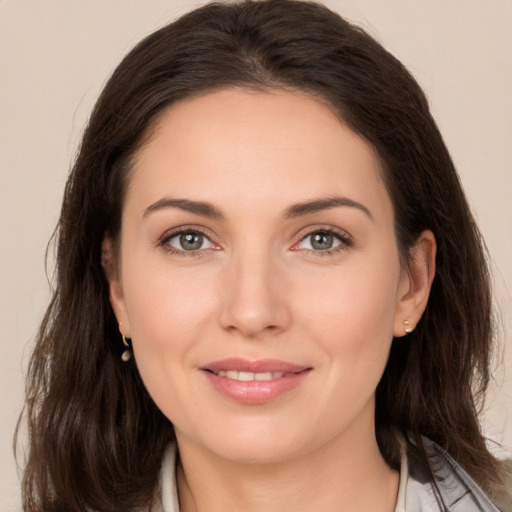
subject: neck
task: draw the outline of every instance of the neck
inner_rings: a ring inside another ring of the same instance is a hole
[[[287,509],[296,512],[310,512],[314,511],[335,512],[346,510],[361,512],[392,512],[395,508],[399,478],[398,473],[387,466],[378,449],[373,428],[365,432],[358,429],[344,434],[330,443],[291,459],[270,464],[245,464],[222,459],[191,443],[180,443],[180,458],[177,470],[178,492],[181,512],[218,512],[228,510],[243,510],[249,512],[280,512]]]

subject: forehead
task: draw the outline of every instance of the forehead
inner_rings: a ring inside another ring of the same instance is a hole
[[[359,201],[364,198],[379,207],[389,208],[389,198],[380,177],[381,171],[378,159],[370,145],[344,124],[327,104],[303,93],[280,91],[258,92],[243,90],[223,90],[178,102],[165,111],[158,120],[147,141],[136,156],[132,181],[127,194],[145,203],[158,200],[158,195],[176,194],[216,203],[242,199],[246,205],[264,202],[286,206],[286,202],[305,201],[315,197],[343,194]]]

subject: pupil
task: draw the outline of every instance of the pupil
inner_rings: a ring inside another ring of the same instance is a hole
[[[323,250],[330,249],[333,244],[333,236],[329,234],[323,233],[317,233],[312,236],[312,248],[319,250]]]
[[[203,240],[203,236],[199,234],[191,233],[185,233],[180,236],[180,243],[182,247],[186,250],[196,250],[201,248]]]

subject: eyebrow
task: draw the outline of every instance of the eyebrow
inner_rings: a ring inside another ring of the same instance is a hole
[[[283,215],[284,219],[291,219],[318,212],[324,210],[339,207],[350,207],[358,209],[367,215],[373,221],[373,216],[368,208],[361,203],[345,197],[332,197],[321,199],[295,204],[286,209]],[[220,220],[225,219],[225,215],[217,208],[210,203],[207,202],[173,198],[163,198],[149,206],[144,212],[143,217],[151,213],[162,209],[171,208],[176,208],[202,216]]]
[[[189,200],[185,199],[164,198],[150,205],[144,212],[143,217],[144,217],[153,212],[167,208],[176,208],[199,215],[215,219],[219,219],[221,220],[225,218],[222,212],[211,204],[206,202]]]
[[[373,221],[374,221],[373,215],[367,207],[360,203],[351,199],[344,197],[330,197],[328,198],[315,200],[308,202],[300,203],[293,205],[286,210],[283,217],[287,219],[295,218],[327,209],[344,206],[358,209],[364,213]]]

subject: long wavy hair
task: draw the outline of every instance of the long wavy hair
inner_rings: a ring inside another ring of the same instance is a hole
[[[122,343],[108,297],[108,286],[101,263],[101,245],[106,234],[115,241],[119,239],[121,213],[132,161],[159,117],[174,101],[225,88],[285,89],[305,92],[327,103],[338,116],[373,147],[380,160],[387,189],[394,206],[396,236],[402,259],[407,262],[409,251],[422,230],[432,229],[438,244],[437,271],[426,310],[416,330],[405,339],[394,341],[386,369],[376,391],[376,432],[381,453],[391,467],[399,468],[400,448],[396,432],[406,433],[422,451],[421,435],[425,435],[447,450],[487,492],[496,497],[505,487],[505,467],[488,451],[477,417],[489,379],[491,346],[494,338],[490,283],[485,249],[451,159],[431,113],[425,95],[406,68],[369,35],[320,4],[293,0],[270,0],[206,4],[148,36],[126,56],[107,83],[93,111],[65,189],[62,209],[55,235],[57,253],[55,290],[39,331],[29,367],[24,418],[28,424],[29,446],[23,481],[23,500],[25,512],[94,511],[109,512],[147,510],[154,496],[165,446],[173,439],[173,426],[150,399],[134,363],[121,362]]]

